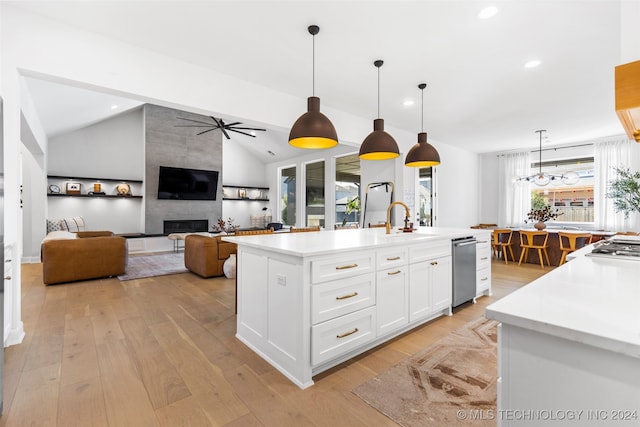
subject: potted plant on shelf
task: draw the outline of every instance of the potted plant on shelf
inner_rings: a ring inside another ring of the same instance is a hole
[[[550,205],[545,205],[544,207],[536,209],[537,208],[532,209],[527,215],[527,220],[526,218],[525,223],[531,222],[535,222],[534,227],[539,230],[542,230],[546,228],[545,222],[549,220],[556,219],[564,213],[557,210],[559,209],[552,210]]]
[[[614,168],[617,174],[617,178],[609,182],[609,191],[605,196],[614,200],[614,208],[616,212],[623,212],[627,219],[632,212],[640,212],[640,172],[637,171],[633,173],[628,169],[620,168]]]

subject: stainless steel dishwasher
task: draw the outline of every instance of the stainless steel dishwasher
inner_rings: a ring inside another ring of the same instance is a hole
[[[453,280],[452,303],[452,307],[456,307],[476,297],[476,238],[471,236],[461,238],[452,239],[452,273]]]

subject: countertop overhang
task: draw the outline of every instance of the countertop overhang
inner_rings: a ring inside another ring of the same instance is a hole
[[[577,256],[577,257],[487,307],[486,316],[504,323],[590,345],[634,357],[640,359],[640,281],[637,276],[640,271],[640,262],[632,260]]]
[[[324,255],[350,251],[357,249],[369,249],[421,243],[432,241],[450,240],[455,238],[485,234],[489,238],[491,230],[478,230],[466,228],[421,227],[415,231],[406,233],[395,229],[388,236],[383,228],[337,230],[303,233],[282,233],[242,236],[223,236],[222,239],[243,246],[260,249],[265,249],[282,254],[300,257]]]

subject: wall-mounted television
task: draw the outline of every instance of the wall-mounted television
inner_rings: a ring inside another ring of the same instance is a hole
[[[218,185],[218,171],[159,166],[158,199],[189,200],[216,200],[217,189]]]

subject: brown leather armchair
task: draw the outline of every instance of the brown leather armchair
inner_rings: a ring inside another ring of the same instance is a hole
[[[195,274],[205,278],[219,276],[223,275],[223,265],[226,259],[232,254],[237,253],[237,247],[234,243],[222,241],[220,236],[210,237],[193,234],[186,236],[185,240],[184,257],[185,267]]]
[[[126,240],[122,237],[115,236],[109,231],[91,231],[87,232],[78,232],[76,239],[61,239],[45,240],[41,247],[41,255],[43,266],[43,281],[46,285],[120,275],[125,273],[127,261],[127,249]]]

